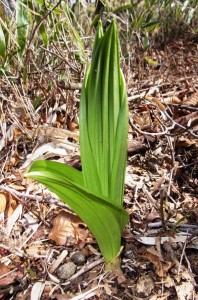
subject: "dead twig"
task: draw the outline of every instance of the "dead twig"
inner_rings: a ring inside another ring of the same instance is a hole
[[[70,209],[66,204],[62,203],[58,200],[52,198],[48,196],[46,197],[24,193],[17,191],[9,187],[4,185],[0,185],[0,190],[3,190],[9,192],[15,196],[17,196],[23,198],[27,198],[32,200],[41,201],[45,201],[51,204],[56,205],[60,207],[65,208],[70,210]]]

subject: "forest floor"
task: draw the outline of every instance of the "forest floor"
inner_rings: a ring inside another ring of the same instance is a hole
[[[0,188],[0,299],[32,300],[43,299],[72,300],[83,299],[145,299],[156,300],[175,299],[186,300],[197,299],[198,285],[198,49],[196,43],[179,40],[168,44],[162,49],[147,51],[147,57],[143,59],[140,54],[132,71],[127,64],[124,72],[127,84],[130,115],[128,141],[128,153],[124,205],[130,217],[122,236],[123,245],[121,270],[110,274],[104,270],[104,263],[96,242],[84,223],[52,194],[41,185],[24,176],[33,161],[40,159],[51,159],[72,165],[76,168],[81,169],[79,142],[78,117],[80,90],[75,90],[54,79],[53,88],[49,89],[45,75],[42,79],[37,76],[25,85],[17,84],[10,86],[3,78],[0,82],[0,120],[1,124],[0,149],[0,165],[1,169]],[[36,110],[32,107],[33,99],[38,102],[34,104]]]

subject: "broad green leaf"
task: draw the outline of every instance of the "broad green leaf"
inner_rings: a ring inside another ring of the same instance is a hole
[[[88,226],[95,237],[106,262],[106,267],[110,269],[114,269],[119,267],[119,261],[121,246],[121,233],[128,219],[128,215],[122,206],[126,163],[127,145],[128,121],[128,109],[126,91],[124,79],[120,69],[118,35],[115,21],[114,19],[104,34],[103,33],[102,25],[100,21],[93,48],[92,61],[87,71],[84,81],[81,98],[80,111],[80,145],[81,149],[82,173],[66,165],[49,161],[38,161],[33,164],[29,171],[28,176],[37,180],[54,192],[76,212]]]
[[[19,47],[18,51],[19,57],[21,57],[24,51],[26,43],[28,32],[28,9],[26,5],[26,0],[20,0],[16,2],[16,14],[17,32],[17,40]]]
[[[6,44],[5,37],[1,24],[0,27],[0,55],[4,60],[6,53]]]
[[[87,72],[84,82],[81,96],[80,111],[80,140],[81,158],[84,178],[86,187],[94,193],[100,194],[117,204],[122,205],[126,162],[127,144],[128,120],[128,109],[125,85],[122,73],[120,69],[119,54],[119,48],[117,30],[115,19],[111,24],[103,36],[100,32],[96,35],[101,37],[96,39],[93,51],[93,56],[91,64]],[[98,33],[101,30],[101,24],[99,23]]]
[[[27,176],[35,179],[43,184],[62,199],[66,204],[72,208],[87,225],[95,237],[107,264],[115,258],[120,253],[121,233],[128,219],[128,215],[122,207],[111,203],[104,197],[90,193],[90,192],[84,185],[84,180],[81,172],[67,165],[61,163],[49,161],[36,161],[29,170]]]
[[[98,27],[97,32],[95,37],[95,41],[93,47],[93,52],[97,50],[96,49],[98,46],[104,34],[103,31],[102,23],[99,19],[98,23]]]

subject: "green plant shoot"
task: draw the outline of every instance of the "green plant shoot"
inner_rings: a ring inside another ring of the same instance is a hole
[[[25,49],[26,41],[27,43],[28,30],[28,26],[29,22],[28,21],[28,14],[27,1],[25,0],[19,0],[21,1],[17,1],[16,8],[16,14],[17,32],[17,40],[19,48],[18,47],[18,52],[19,58],[21,58]]]
[[[36,179],[60,197],[87,225],[95,237],[97,241],[106,264],[106,269],[113,270],[120,267],[121,237],[121,233],[127,222],[128,218],[128,214],[123,208],[123,198],[127,148],[128,116],[128,109],[126,91],[124,80],[120,67],[118,34],[115,20],[113,20],[104,34],[101,22],[99,22],[98,28],[93,49],[92,60],[85,77],[82,92],[80,106],[80,146],[82,166],[82,172],[61,163],[49,161],[35,161],[26,176]]]

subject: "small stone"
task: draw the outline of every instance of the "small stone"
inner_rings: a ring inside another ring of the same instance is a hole
[[[57,276],[62,279],[68,279],[75,273],[76,269],[77,266],[72,262],[69,262],[61,266],[57,269]]]
[[[71,257],[72,262],[76,264],[78,266],[80,266],[84,265],[84,264],[86,260],[85,254],[83,252],[79,251],[78,251],[74,253],[73,253]]]
[[[149,296],[154,288],[154,282],[152,277],[150,276],[152,275],[142,275],[142,277],[140,277],[136,285],[136,292],[138,297],[142,297],[144,298]]]

